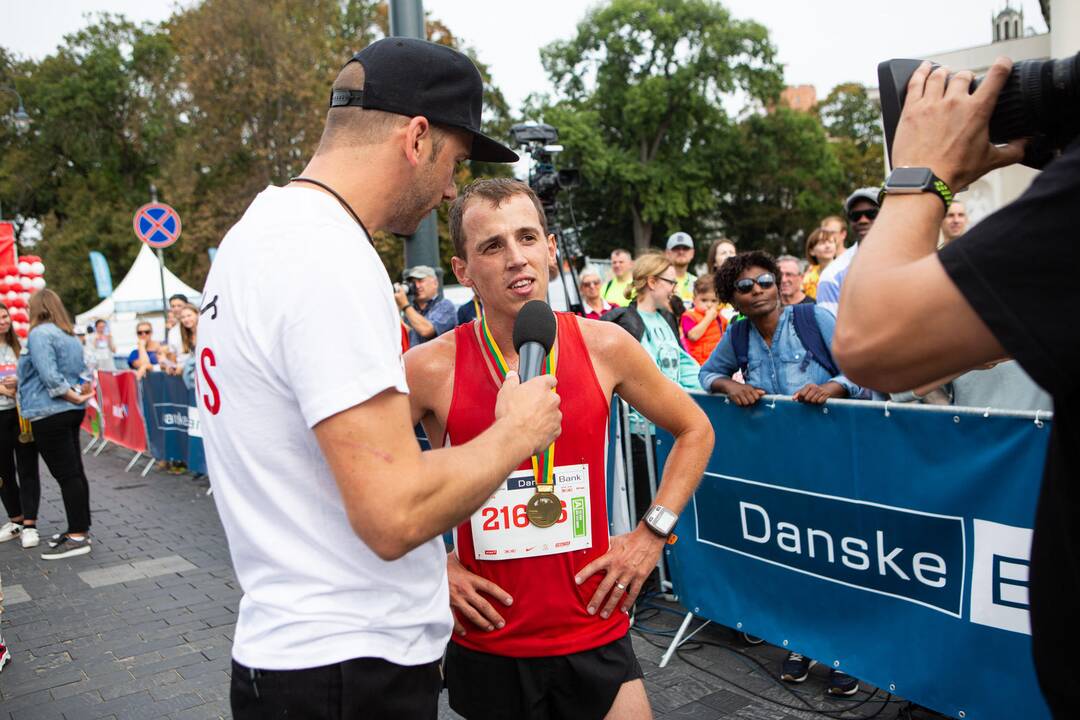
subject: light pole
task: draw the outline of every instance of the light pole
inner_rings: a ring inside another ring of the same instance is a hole
[[[29,129],[31,123],[31,119],[28,113],[26,112],[22,98],[14,88],[6,86],[0,86],[0,91],[5,91],[15,96],[18,102],[18,107],[11,116],[17,133],[22,133]]]
[[[18,103],[18,107],[11,115],[12,120],[16,131],[19,135],[25,132],[29,129],[31,123],[31,119],[25,108],[21,95],[12,87],[4,86],[0,86],[0,91],[6,92],[14,95]],[[3,217],[2,210],[0,210],[0,218]]]
[[[406,268],[418,265],[429,265],[437,271],[440,283],[442,283],[437,225],[437,211],[433,210],[420,224],[415,234],[406,239],[404,251]],[[426,39],[423,4],[422,0],[389,0],[390,36]]]

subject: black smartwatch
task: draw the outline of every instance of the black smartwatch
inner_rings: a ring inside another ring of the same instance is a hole
[[[928,167],[899,167],[892,170],[886,180],[880,192],[878,200],[879,206],[886,195],[914,194],[926,192],[937,196],[943,201],[946,211],[953,200],[953,193],[946,183],[934,174]]]
[[[665,507],[660,505],[653,505],[646,514],[643,521],[647,528],[658,536],[665,539],[669,537],[678,519],[678,515]]]

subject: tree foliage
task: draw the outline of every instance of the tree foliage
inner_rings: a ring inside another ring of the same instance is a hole
[[[789,252],[801,256],[802,237],[824,217],[838,210],[838,201],[846,189],[840,164],[831,150],[823,128],[815,116],[781,107],[768,114],[752,116],[738,126],[736,140],[729,149],[736,163],[728,182],[720,192],[720,212],[726,232],[740,241],[740,248],[761,248],[774,253]]]
[[[578,164],[588,185],[578,193],[581,209],[589,218],[589,231],[627,236],[628,228],[638,249],[648,247],[655,230],[691,229],[716,211],[714,154],[707,151],[730,127],[722,102],[738,91],[755,102],[772,100],[781,88],[781,72],[765,28],[757,23],[735,19],[719,4],[710,0],[614,0],[589,11],[571,40],[554,42],[541,51],[543,64],[559,94],[546,111],[545,118],[559,128],[567,150],[566,161]]]
[[[217,245],[260,190],[298,175],[318,145],[333,79],[351,53],[388,34],[387,4],[368,0],[206,0],[182,7],[162,25],[135,25],[115,16],[98,16],[84,30],[67,37],[58,51],[39,62],[17,60],[0,47],[0,86],[15,86],[33,119],[30,133],[18,136],[8,123],[0,122],[0,199],[5,216],[15,218],[20,241],[41,235],[34,250],[45,258],[49,283],[76,312],[97,301],[87,258],[89,250],[102,250],[117,275],[127,269],[140,248],[131,228],[133,210],[150,199],[150,184],[156,185],[161,200],[175,206],[183,218],[183,238],[166,252],[168,265],[193,287],[201,287],[210,264],[206,250]],[[504,137],[512,121],[508,105],[484,66],[478,63],[485,82],[485,131]],[[391,272],[401,270],[402,242],[388,235],[375,238]],[[458,48],[458,39],[441,21],[428,17],[427,32],[430,40]],[[459,173],[458,182],[469,182],[473,172],[508,173],[509,169],[479,163]],[[443,216],[440,227],[445,255],[450,247]],[[7,94],[0,96],[0,119],[8,112]]]
[[[822,122],[830,137],[834,154],[841,166],[844,177],[845,187],[850,189],[881,184],[884,172],[884,156],[879,103],[871,99],[865,86],[857,83],[845,83],[835,87],[817,109]]]

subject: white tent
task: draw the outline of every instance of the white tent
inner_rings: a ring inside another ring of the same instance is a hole
[[[76,325],[87,326],[101,318],[109,322],[112,335],[119,351],[129,350],[135,346],[135,325],[140,320],[145,319],[151,322],[155,329],[155,337],[162,337],[164,329],[160,272],[157,256],[149,246],[143,244],[135,260],[123,279],[115,288],[112,294],[90,309],[76,316]],[[198,304],[202,294],[185,284],[165,266],[164,271],[165,295],[183,294],[191,303]]]

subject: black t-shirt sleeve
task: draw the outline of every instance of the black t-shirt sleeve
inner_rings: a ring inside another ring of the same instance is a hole
[[[1080,325],[1075,278],[1080,266],[1080,139],[1036,178],[1029,189],[1016,201],[983,220],[963,236],[940,251],[939,256],[948,275],[1001,344],[1042,387],[1059,398],[1080,388]]]

